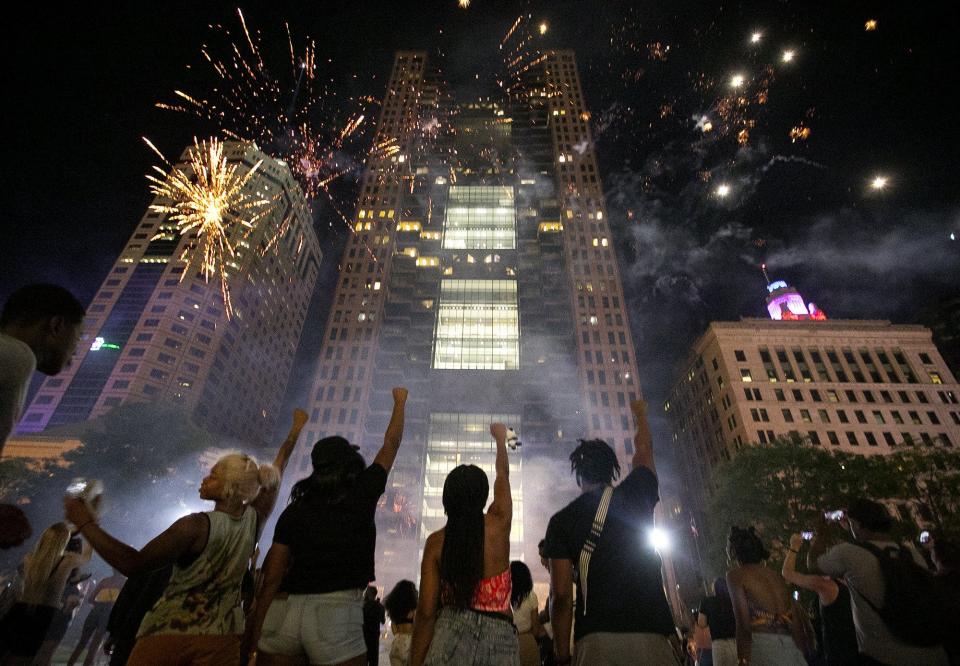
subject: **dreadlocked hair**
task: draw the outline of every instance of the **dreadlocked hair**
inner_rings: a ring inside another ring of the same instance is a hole
[[[449,600],[458,608],[469,608],[477,585],[483,577],[484,547],[484,510],[489,492],[489,484],[485,473],[476,465],[459,465],[450,472],[445,481],[442,499],[447,518],[440,561],[440,579],[453,597]]]
[[[614,451],[607,443],[600,439],[588,440],[580,439],[577,448],[570,454],[571,470],[575,474],[578,486],[582,486],[584,481],[591,483],[609,484],[614,480],[618,479],[620,474],[620,466]]]
[[[740,564],[756,564],[769,558],[770,554],[764,546],[754,527],[741,528],[737,526],[732,526],[728,539],[728,546],[731,553]]]

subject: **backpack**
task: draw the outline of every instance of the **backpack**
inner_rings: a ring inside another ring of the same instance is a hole
[[[878,560],[884,581],[884,597],[882,607],[878,607],[863,595],[859,594],[881,618],[893,636],[909,646],[927,647],[942,645],[947,637],[947,610],[941,607],[935,579],[929,570],[916,563],[910,551],[901,546],[896,549],[883,549],[871,543],[859,541],[855,544],[871,553]]]

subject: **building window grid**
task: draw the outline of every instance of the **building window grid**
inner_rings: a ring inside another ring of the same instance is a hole
[[[444,234],[442,248],[447,249],[516,249],[516,223],[514,201],[514,188],[510,186],[450,186],[444,221]]]
[[[517,282],[512,280],[468,280],[446,279],[441,281],[440,298],[434,342],[432,368],[439,369],[514,370],[519,369],[519,313],[517,299]]]

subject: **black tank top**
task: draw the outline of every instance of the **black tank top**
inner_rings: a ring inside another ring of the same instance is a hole
[[[827,666],[844,666],[857,664],[859,660],[857,639],[853,621],[849,589],[842,583],[837,581],[838,589],[838,595],[834,602],[826,606],[821,603],[822,635]]]

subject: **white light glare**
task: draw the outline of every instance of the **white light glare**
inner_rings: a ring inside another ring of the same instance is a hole
[[[760,42],[762,38],[762,32],[757,31],[752,33],[750,39],[750,43],[755,44]]]
[[[787,63],[791,62],[795,56],[795,51],[788,49],[783,52],[781,58],[782,62]]]
[[[728,184],[719,184],[716,189],[716,195],[721,198],[725,197],[729,195],[731,189]]]
[[[879,190],[883,189],[887,186],[889,182],[887,177],[881,175],[877,175],[872,179],[870,184],[871,188],[875,190]]]
[[[730,86],[736,88],[737,88],[743,85],[745,81],[745,76],[742,74],[734,74],[730,80]]]
[[[648,533],[648,541],[651,547],[652,547],[659,552],[664,552],[669,551],[671,544],[669,533],[664,529],[657,527],[652,527]]]

